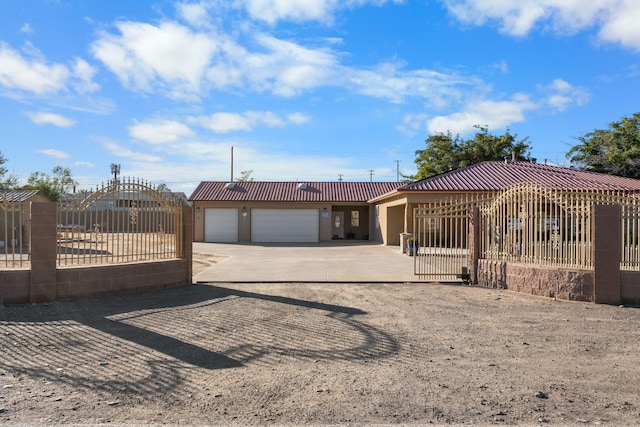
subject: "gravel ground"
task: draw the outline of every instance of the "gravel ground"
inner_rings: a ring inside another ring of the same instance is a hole
[[[102,424],[271,425],[458,424],[593,424],[640,425],[640,309],[559,301],[482,288],[433,284],[255,284],[198,285],[137,295],[43,305],[0,307],[0,424]],[[197,270],[216,260],[198,255],[193,267]]]

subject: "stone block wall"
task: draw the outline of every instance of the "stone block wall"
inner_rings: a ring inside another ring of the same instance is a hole
[[[478,260],[477,285],[486,287],[506,289],[528,294],[567,300],[586,301],[593,301],[594,294],[593,277],[593,271],[589,270],[565,269],[550,267],[536,266],[528,264],[510,263],[502,261]]]

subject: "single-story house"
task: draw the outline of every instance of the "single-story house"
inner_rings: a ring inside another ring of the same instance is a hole
[[[413,210],[420,204],[431,202],[444,196],[471,192],[497,193],[518,184],[533,184],[542,186],[570,188],[577,190],[593,190],[600,189],[640,191],[640,180],[532,162],[519,161],[513,162],[488,161],[451,171],[399,187],[389,192],[371,199],[368,202],[375,207],[380,225],[381,241],[389,245],[399,245],[401,233],[413,233]]]
[[[406,184],[398,182],[260,182],[256,181],[236,182],[205,181],[200,183],[188,200],[193,203],[194,221],[194,241],[203,242],[317,242],[346,239],[382,241],[375,208],[369,201]]]
[[[349,238],[378,241],[388,245],[400,245],[401,235],[413,232],[413,210],[420,204],[429,202],[447,195],[476,192],[498,192],[515,185],[527,183],[548,186],[563,186],[578,189],[612,189],[640,191],[640,180],[637,180],[532,162],[511,162],[487,161],[411,183],[387,182],[208,182],[201,182],[189,199],[194,205],[194,240],[208,242],[315,242]]]

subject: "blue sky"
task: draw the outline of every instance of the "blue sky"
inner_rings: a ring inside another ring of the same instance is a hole
[[[0,148],[9,170],[24,183],[33,171],[49,172],[58,165],[70,168],[81,188],[90,188],[110,178],[110,163],[120,164],[122,177],[136,177],[189,194],[201,180],[230,180],[232,145],[234,156],[234,178],[247,169],[255,180],[330,181],[396,181],[398,165],[402,174],[415,173],[415,153],[431,133],[450,131],[471,138],[475,125],[487,125],[492,133],[502,134],[507,127],[521,138],[529,137],[534,158],[566,165],[565,153],[577,142],[576,137],[639,111],[640,87],[640,3],[636,0],[255,0],[154,1],[76,0],[2,0],[0,4]]]

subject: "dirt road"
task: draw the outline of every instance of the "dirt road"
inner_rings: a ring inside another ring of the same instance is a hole
[[[448,285],[244,284],[215,286],[200,285],[133,296],[29,306],[0,308],[0,424],[238,424],[246,425],[285,424],[500,424],[640,424],[640,310],[529,297],[506,291]]]

